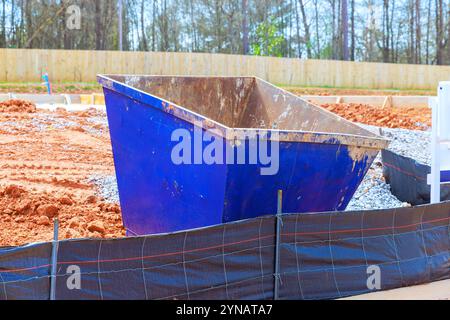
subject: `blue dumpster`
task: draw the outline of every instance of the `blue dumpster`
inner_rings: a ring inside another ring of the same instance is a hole
[[[283,190],[283,212],[315,212],[344,210],[379,151],[387,146],[387,141],[363,128],[255,77],[195,77],[99,75],[98,80],[104,89],[114,160],[124,224],[129,234],[139,235],[170,232],[206,226],[277,213],[277,190]]]

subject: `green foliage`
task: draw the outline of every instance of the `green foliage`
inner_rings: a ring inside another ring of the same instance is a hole
[[[332,59],[333,54],[333,50],[332,45],[331,43],[327,43],[326,46],[321,49],[320,56],[323,59]]]
[[[283,45],[285,40],[278,24],[275,19],[271,18],[268,20],[263,22],[258,25],[255,31],[254,40],[251,45],[253,55],[264,56],[283,57]]]

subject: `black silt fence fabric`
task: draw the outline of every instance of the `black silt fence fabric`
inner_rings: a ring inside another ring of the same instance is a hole
[[[88,241],[70,241],[60,244],[59,265],[67,265],[66,261],[73,261],[74,252],[79,252],[82,275],[82,290],[67,290],[65,284],[66,277],[64,268],[60,268],[57,298],[65,299],[273,299],[275,260],[276,217],[264,217],[220,226],[173,234],[116,240]],[[282,221],[280,251],[280,299],[330,299],[371,292],[367,287],[368,267],[375,265],[381,269],[381,290],[396,288],[450,278],[449,232],[450,202],[436,205],[388,210],[341,213],[295,214],[284,215]]]
[[[22,247],[0,248],[0,300],[48,300],[50,297],[50,280],[51,256],[52,245],[48,243],[32,245]]]
[[[288,215],[284,217],[284,225],[282,234],[281,269],[282,288],[280,298],[289,299],[330,299],[371,292],[367,285],[369,266],[376,266],[380,268],[381,282],[381,290],[389,289],[446,279],[450,277],[449,203],[436,205],[388,210],[309,215]]]
[[[399,155],[388,150],[382,150],[383,174],[388,184],[390,184],[392,193],[401,201],[409,203],[414,206],[418,205],[427,204],[430,202],[430,187],[427,183],[427,176],[431,171],[430,166],[419,163],[413,159]],[[441,200],[446,201],[450,200],[450,185],[441,185]]]
[[[282,219],[279,250],[280,254],[280,275],[275,277],[276,220],[274,216],[251,219],[212,227],[169,234],[112,240],[72,240],[59,242],[56,295],[56,299],[161,299],[188,300],[211,299],[215,300],[244,299],[269,300],[274,298],[275,278],[279,279],[279,299],[331,299],[371,292],[367,285],[369,267],[376,266],[380,269],[381,290],[396,288],[441,280],[450,278],[450,201],[439,204],[387,210],[306,214],[284,214]],[[50,295],[50,269],[51,243],[32,246],[0,249],[0,299],[48,299]],[[74,268],[79,270],[80,288],[70,286]]]
[[[59,249],[59,267],[57,299],[194,299],[269,299],[273,298],[274,248],[274,217],[263,217],[219,226],[172,234],[114,240],[86,240],[61,242]],[[65,271],[69,265],[77,265],[81,268],[82,290],[68,290],[66,284],[70,275]]]

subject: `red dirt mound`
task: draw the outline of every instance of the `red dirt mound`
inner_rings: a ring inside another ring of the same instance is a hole
[[[2,227],[0,234],[0,245],[19,245],[28,242],[51,241],[53,230],[52,222],[54,218],[58,218],[60,223],[60,239],[71,238],[111,238],[124,236],[119,208],[118,204],[106,204],[100,201],[89,199],[85,199],[69,194],[58,194],[42,192],[32,192],[14,184],[0,189],[0,206],[2,212],[0,216],[0,223]]]
[[[32,242],[48,241],[52,239],[52,219],[58,216],[60,223],[60,239],[85,237],[104,238],[117,238],[125,235],[118,204],[110,204],[98,197],[96,187],[87,181],[93,175],[108,176],[114,174],[114,167],[110,140],[104,112],[93,110],[77,113],[61,111],[53,112],[39,110],[34,113],[23,112],[0,112],[0,246],[21,245]]]
[[[23,100],[18,100],[12,99],[14,100],[8,100],[4,102],[0,102],[0,112],[17,112],[32,113],[36,112],[36,107],[33,103]]]
[[[350,121],[362,123],[376,126],[392,128],[401,128],[415,130],[426,130],[431,127],[431,110],[427,108],[381,108],[363,104],[351,104],[342,103],[338,104],[324,104],[322,107]]]

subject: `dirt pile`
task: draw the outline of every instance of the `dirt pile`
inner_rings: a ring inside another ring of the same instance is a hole
[[[341,103],[339,104],[325,104],[321,106],[326,109],[348,120],[365,124],[383,127],[394,128],[400,128],[414,130],[428,130],[431,126],[431,110],[427,108],[381,108],[363,104],[351,104]]]
[[[17,245],[30,242],[47,241],[52,240],[52,222],[54,218],[58,218],[60,222],[60,239],[77,238],[112,238],[124,235],[121,225],[120,210],[118,204],[104,204],[98,199],[84,199],[66,194],[61,195],[49,193],[29,191],[16,185],[11,185],[0,189],[0,204],[1,210],[0,221],[2,228],[0,235],[0,245]]]
[[[31,114],[26,111],[18,112],[9,111],[0,113],[0,246],[21,245],[31,242],[48,241],[52,239],[52,219],[58,217],[60,221],[60,239],[82,237],[105,238],[121,237],[125,235],[122,225],[120,209],[118,204],[109,204],[98,197],[96,187],[88,181],[91,176],[98,175],[110,176],[115,173],[105,113],[93,110],[71,113],[61,110],[50,112],[39,110]]]
[[[4,102],[0,102],[0,112],[19,112],[32,113],[36,112],[36,106],[32,103],[27,101],[21,100],[16,100],[12,99],[14,100],[8,100]]]

